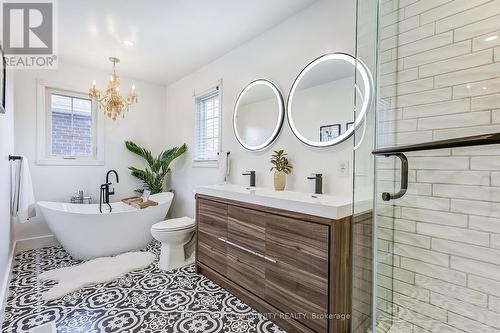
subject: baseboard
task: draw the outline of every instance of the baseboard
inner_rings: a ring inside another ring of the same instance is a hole
[[[54,235],[45,235],[31,238],[21,239],[15,241],[14,256],[23,251],[40,248],[50,246],[58,246],[59,243]]]
[[[14,250],[17,242],[13,242],[10,252],[8,262],[7,260],[6,270],[2,282],[1,280],[0,299],[0,324],[3,323],[5,310],[6,301],[8,296],[8,289],[11,276],[12,267],[14,255]]]
[[[55,246],[60,245],[56,238],[52,235],[46,235],[37,237],[15,240],[12,245],[7,264],[7,268],[2,281],[0,281],[0,324],[3,323],[6,300],[8,296],[8,289],[11,276],[13,261],[15,256],[19,253],[23,251],[49,246]]]

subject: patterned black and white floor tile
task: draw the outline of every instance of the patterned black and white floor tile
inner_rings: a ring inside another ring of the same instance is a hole
[[[285,332],[237,298],[206,278],[195,273],[194,265],[171,271],[165,272],[157,268],[156,262],[145,269],[128,273],[120,279],[106,283],[84,288],[53,301],[42,301],[41,294],[52,286],[54,282],[41,282],[36,279],[41,272],[56,268],[79,264],[79,260],[71,258],[62,247],[47,247],[41,249],[26,251],[17,255],[15,259],[2,329],[4,333],[27,332],[31,329],[50,322],[56,322],[57,333],[87,332],[92,333],[133,333],[176,332],[183,333],[237,333],[244,332],[283,333]],[[159,243],[152,243],[146,250],[159,254]]]

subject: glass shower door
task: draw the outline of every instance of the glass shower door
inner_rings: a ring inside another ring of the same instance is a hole
[[[383,202],[381,192],[396,193],[400,188],[400,159],[383,155],[374,159],[374,182],[372,220],[372,274],[370,330],[376,332],[491,332],[500,333],[500,145],[435,148],[431,146],[404,153],[408,160],[408,189],[403,198]],[[363,12],[368,17],[377,17],[377,98],[373,123],[376,132],[372,138],[376,148],[405,146],[483,134],[500,132],[500,1],[496,0],[379,0],[358,0],[358,30],[367,20],[360,19]],[[355,209],[361,210],[361,194],[364,189],[355,173]],[[355,151],[356,165],[362,164],[371,159],[367,151]],[[359,269],[355,262],[353,296],[359,291],[356,273]],[[368,240],[354,238],[354,251]],[[358,32],[358,50],[363,46]],[[353,299],[353,317],[356,312]]]
[[[358,333],[365,333],[369,331],[372,325],[372,314],[374,305],[372,297],[374,289],[374,283],[376,276],[373,272],[378,268],[374,263],[374,250],[373,235],[376,230],[374,226],[374,197],[375,167],[372,152],[375,146],[376,118],[375,97],[367,113],[363,124],[356,129],[354,135],[354,158],[353,209],[354,213],[353,224],[353,252],[351,332]],[[357,7],[357,31],[356,56],[363,64],[359,63],[356,65],[367,67],[373,77],[374,91],[376,93],[377,79],[377,22],[378,2],[373,0],[358,0]],[[361,84],[361,78],[356,76],[356,85]],[[356,100],[356,109],[362,104],[361,100]]]

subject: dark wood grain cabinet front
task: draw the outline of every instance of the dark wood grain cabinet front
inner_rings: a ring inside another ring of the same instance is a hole
[[[297,319],[318,332],[327,332],[328,321],[324,315],[328,312],[328,293],[329,227],[321,224],[308,223],[298,220],[274,215],[267,218],[266,231],[266,255],[276,262],[267,261],[266,266],[266,291],[265,299],[286,313],[300,314]]]
[[[261,312],[269,314],[269,318],[289,332],[347,333],[349,324],[331,319],[332,314],[342,313],[347,314],[350,310],[350,290],[344,286],[350,287],[350,242],[345,240],[339,243],[339,239],[349,237],[351,218],[340,220],[332,220],[253,205],[230,200],[198,195],[197,200],[198,237],[197,270],[225,288]],[[337,230],[344,230],[343,235],[337,235]]]
[[[226,274],[227,262],[227,244],[220,240],[227,238],[227,204],[203,200],[197,200],[197,260],[212,268],[221,274]]]
[[[264,297],[265,285],[265,262],[261,255],[265,254],[266,220],[265,213],[234,206],[228,206],[228,239],[227,248],[228,252],[227,259],[228,264],[227,271],[227,276],[244,288],[250,290],[260,297]]]

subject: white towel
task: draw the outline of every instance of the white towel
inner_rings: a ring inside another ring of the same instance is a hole
[[[228,180],[230,169],[230,162],[229,153],[227,152],[220,152],[218,158],[218,166],[219,170],[217,179],[218,183],[226,183],[229,179]]]
[[[36,204],[34,196],[33,188],[28,161],[25,156],[21,156],[21,159],[12,165],[13,171],[13,184],[14,188],[13,193],[14,197],[13,204],[13,215],[17,220],[17,222],[22,223],[27,222],[28,220],[36,215]]]

